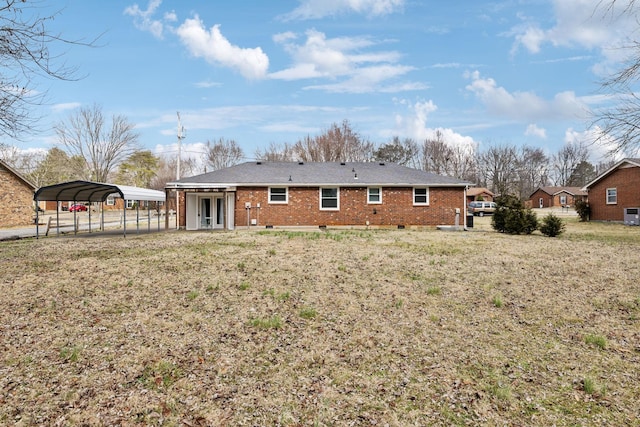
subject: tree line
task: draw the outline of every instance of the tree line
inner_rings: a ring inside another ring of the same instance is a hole
[[[419,141],[409,138],[394,137],[383,143],[373,143],[356,132],[348,121],[335,123],[318,135],[307,135],[292,143],[271,144],[254,152],[253,159],[263,161],[286,161],[327,162],[336,161],[359,162],[374,161],[391,162],[432,173],[452,177],[489,189],[494,193],[515,195],[524,201],[540,186],[564,186],[581,187],[596,177],[599,171],[610,166],[610,162],[594,165],[589,162],[589,150],[584,144],[566,144],[557,153],[547,154],[540,148],[505,143],[490,145],[483,149],[473,146],[461,146],[448,141],[442,132],[435,132],[434,137]],[[141,150],[134,127],[124,116],[115,115],[107,119],[98,105],[81,108],[55,126],[59,144],[42,155],[22,152],[15,147],[0,145],[0,156],[24,173],[38,187],[73,180],[85,180],[160,189],[168,182],[176,179],[177,159],[157,156],[148,150]],[[234,139],[219,138],[208,142],[201,159],[193,158],[181,159],[181,169],[184,177],[235,165],[247,160],[244,150]]]

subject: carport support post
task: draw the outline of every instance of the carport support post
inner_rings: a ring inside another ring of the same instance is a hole
[[[165,216],[165,230],[168,230],[169,226],[169,219],[168,215],[169,215],[168,209],[169,201],[169,190],[165,188],[165,202],[164,206]],[[159,209],[158,212],[160,212]]]
[[[77,213],[77,209],[74,209],[73,213],[74,229],[74,235],[76,235],[78,230]],[[73,202],[73,205],[77,204],[76,203],[75,199]]]
[[[126,200],[123,199],[124,203],[122,204],[124,205],[123,210],[123,231],[125,239],[126,237]]]
[[[135,202],[136,206],[136,233],[139,234],[139,218],[140,220],[139,211],[139,207],[140,201],[138,200]]]
[[[36,239],[40,238],[39,237],[39,208],[38,202],[36,199]]]
[[[91,201],[88,210],[88,227],[89,233],[91,233]]]

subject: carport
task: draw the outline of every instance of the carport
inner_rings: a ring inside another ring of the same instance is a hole
[[[131,200],[136,202],[136,227],[139,231],[140,211],[139,207],[141,201],[166,202],[165,192],[136,187],[85,181],[72,181],[39,188],[34,194],[36,204],[40,201],[54,201],[58,202],[65,201],[77,202],[104,203],[109,197],[120,198],[124,200]],[[123,234],[126,238],[127,227],[126,214],[126,203],[123,203]],[[56,203],[56,212],[57,234],[60,235],[59,203]],[[39,213],[36,209],[36,238],[39,238]],[[100,228],[104,231],[104,209],[101,205],[101,217]],[[147,211],[148,227],[150,230],[150,207],[147,202]],[[74,211],[74,234],[77,233],[76,211]],[[89,232],[91,232],[91,209],[88,209],[89,225]],[[160,220],[158,215],[158,230],[160,230]]]

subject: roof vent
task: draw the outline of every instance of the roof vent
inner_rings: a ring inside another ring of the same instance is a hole
[[[380,162],[379,165],[381,166],[385,166],[385,163],[384,162]]]
[[[300,165],[304,165],[304,163],[305,162],[301,161],[297,163]]]
[[[260,161],[259,161],[255,164],[260,165],[263,163]]]
[[[340,165],[343,166],[345,165],[345,162],[341,162]]]

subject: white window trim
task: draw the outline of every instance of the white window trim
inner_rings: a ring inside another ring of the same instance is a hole
[[[382,188],[380,187],[368,187],[367,190],[367,204],[382,204]],[[378,197],[379,195],[379,200],[377,201],[371,201],[370,196],[371,195],[370,190],[373,189],[377,189],[379,190]]]
[[[429,204],[430,194],[429,187],[414,187],[413,190],[413,205],[416,206],[428,206]],[[426,191],[426,202],[422,203],[416,203],[416,189],[425,189]]]
[[[115,198],[113,197],[107,197],[106,201],[106,205],[109,206],[115,206]]]
[[[606,199],[606,204],[609,205],[617,205],[617,188],[607,188],[606,191],[605,195]],[[611,202],[609,200],[609,191],[611,190],[615,191],[615,201]]]
[[[560,204],[562,205],[566,205],[567,203],[567,196],[565,195],[561,195],[560,197],[559,195]]]
[[[338,187],[320,187],[319,192],[319,209],[323,211],[339,211],[340,209],[340,188]],[[323,198],[322,195],[322,190],[325,189],[336,189],[337,207],[335,208],[324,208],[322,205]]]
[[[269,187],[268,190],[268,203],[271,204],[288,204],[288,187],[282,187],[276,186],[278,187]],[[271,192],[272,188],[284,188],[285,190],[285,200],[283,201],[275,201],[271,200],[271,196],[272,196]]]

